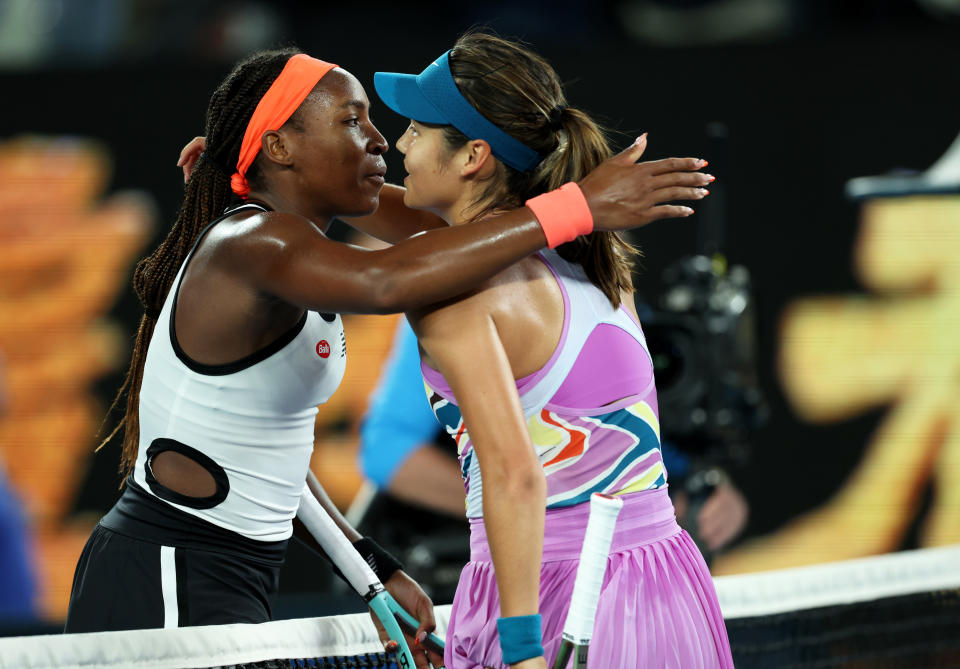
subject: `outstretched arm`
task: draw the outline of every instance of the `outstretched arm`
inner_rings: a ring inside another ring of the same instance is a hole
[[[706,160],[694,158],[672,158],[637,164],[648,144],[645,132],[622,152],[602,163],[579,182],[593,214],[596,230],[616,230],[639,227],[658,219],[684,217],[694,213],[690,207],[662,204],[676,200],[698,200],[709,194],[702,188],[714,180],[713,176],[693,171],[707,166]],[[350,219],[351,224],[365,232],[388,242],[400,241],[419,231],[443,227],[443,222],[431,214],[408,209],[403,204],[404,188],[388,184],[383,191],[380,205],[386,207],[383,215],[374,214]],[[181,149],[177,164],[183,170],[185,183],[205,146],[205,137],[196,137]],[[387,213],[399,216],[396,230],[390,230],[394,218]]]
[[[476,224],[442,228],[418,235],[390,248],[369,252],[333,242],[295,214],[269,213],[250,217],[260,228],[237,238],[239,247],[227,257],[236,264],[231,270],[241,274],[261,291],[292,304],[319,311],[335,311],[343,313],[387,313],[412,310],[456,296],[546,245],[544,230],[528,208],[523,207]],[[636,164],[645,147],[645,139],[605,161],[579,183],[595,221],[595,228],[610,230],[641,226],[659,218],[689,215],[692,210],[684,206],[660,204],[675,199],[701,199],[706,191],[699,187],[709,182],[710,176],[694,171],[703,164],[699,159],[672,159]]]

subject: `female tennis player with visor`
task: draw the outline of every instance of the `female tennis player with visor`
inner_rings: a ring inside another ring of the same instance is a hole
[[[582,235],[524,259],[453,302],[407,312],[421,345],[422,369],[435,415],[457,441],[471,528],[471,559],[462,572],[447,633],[445,660],[447,669],[540,668],[557,654],[584,535],[591,492],[620,496],[622,501],[590,646],[590,665],[607,669],[733,667],[728,639],[709,572],[693,541],[676,523],[662,462],[652,362],[633,305],[631,275],[633,249],[615,233],[592,231],[585,224]],[[407,169],[405,205],[437,214],[454,228],[470,227],[521,206],[577,221],[590,216],[580,193],[562,186],[562,196],[543,195],[586,174],[611,154],[602,132],[586,114],[567,106],[559,79],[548,63],[520,45],[483,33],[470,33],[418,75],[377,73],[373,82],[382,101],[412,122],[397,144]],[[712,176],[695,172],[663,199],[704,197]]]
[[[328,511],[396,599],[419,620],[418,639],[433,628],[432,604],[423,592],[371,541],[361,537],[339,515],[309,471],[317,407],[339,387],[347,358],[340,312],[385,313],[414,309],[456,296],[540,248],[572,239],[577,233],[563,216],[521,208],[475,226],[450,228],[434,216],[404,208],[402,188],[384,188],[386,142],[372,123],[366,93],[355,77],[338,66],[289,50],[258,53],[238,64],[213,94],[206,115],[206,151],[194,162],[179,215],[165,241],[135,269],[134,285],[144,309],[127,379],[121,470],[127,479],[123,494],[94,530],[77,564],[65,631],[73,632],[269,621],[270,602],[296,517],[310,530]],[[593,214],[580,222],[584,227],[623,228],[690,212],[679,206],[660,206],[659,162],[635,164],[645,148],[640,141],[573,186]],[[397,245],[373,252],[330,241],[323,233],[334,216],[355,216],[355,227]],[[696,160],[673,163],[668,170],[676,183],[689,179]],[[422,650],[416,664],[427,666]]]

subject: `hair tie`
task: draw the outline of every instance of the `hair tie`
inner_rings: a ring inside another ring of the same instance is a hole
[[[144,312],[145,316],[153,320],[158,320],[162,310],[144,306]]]
[[[550,110],[548,117],[548,124],[551,129],[557,131],[562,129],[562,116],[567,107],[563,106],[557,106]]]
[[[236,195],[242,198],[246,198],[250,191],[250,188],[245,176],[239,173],[235,173],[231,175],[231,189]]]

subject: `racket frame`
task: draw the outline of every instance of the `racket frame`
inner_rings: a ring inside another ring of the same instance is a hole
[[[414,669],[416,665],[395,613],[402,610],[413,623],[414,633],[419,626],[385,589],[379,579],[315,497],[307,485],[301,495],[301,501],[297,515],[318,542],[331,561],[338,567],[351,587],[360,595],[380,622],[390,639],[397,644],[396,659],[400,669]]]

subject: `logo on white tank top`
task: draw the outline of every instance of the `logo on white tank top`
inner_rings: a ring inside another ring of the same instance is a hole
[[[317,343],[316,348],[316,352],[320,357],[325,359],[329,357],[331,350],[329,343],[325,340],[322,340]]]

